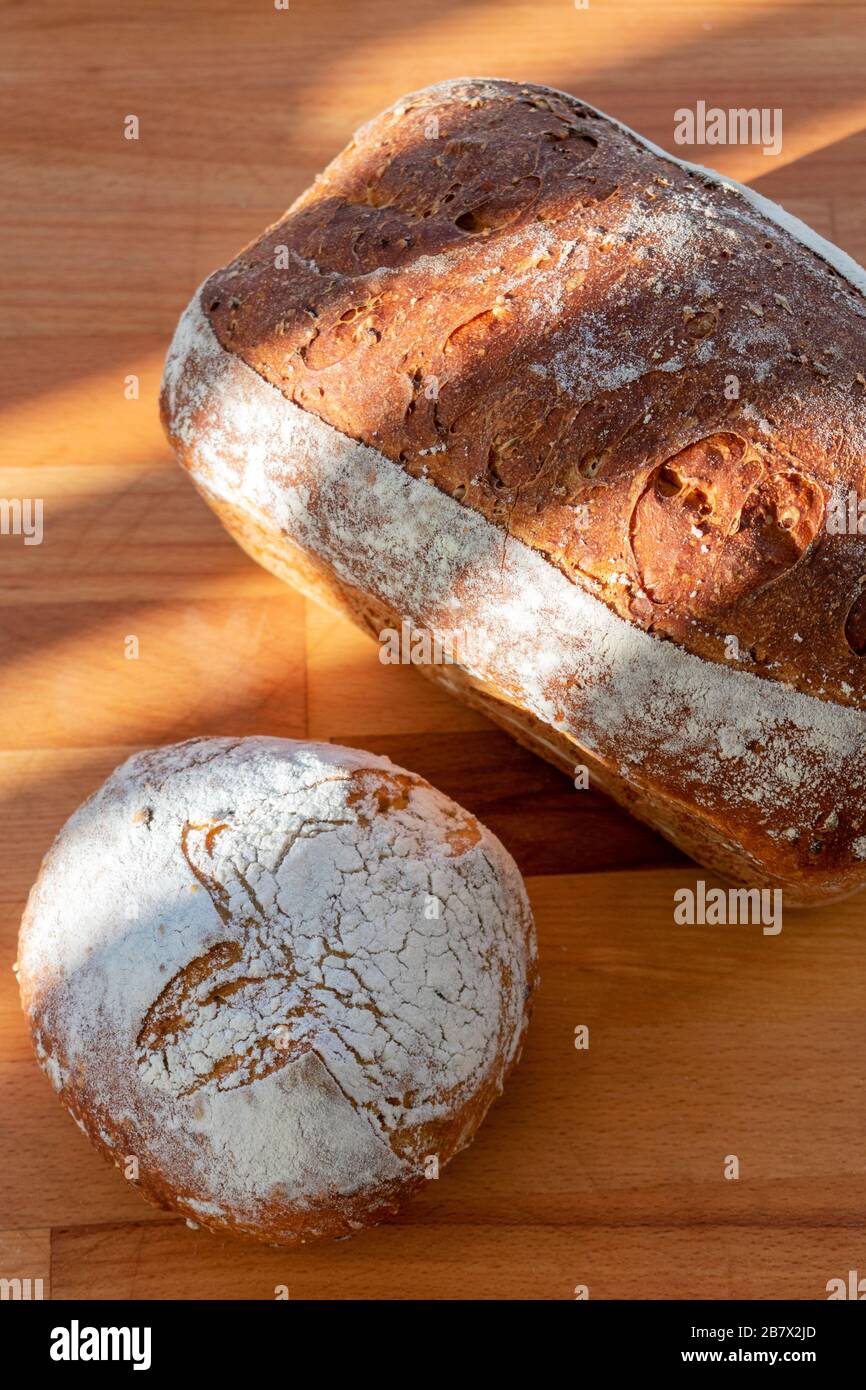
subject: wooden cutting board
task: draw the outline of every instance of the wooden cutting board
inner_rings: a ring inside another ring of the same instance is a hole
[[[571,1298],[580,1284],[595,1298],[824,1297],[827,1280],[866,1268],[866,928],[863,901],[789,916],[775,939],[755,927],[677,928],[671,895],[703,875],[661,840],[520,749],[409,669],[381,666],[374,643],[261,572],[229,540],[174,465],[155,413],[162,355],[194,285],[278,215],[363,120],[406,90],[465,73],[534,79],[571,90],[670,147],[676,108],[697,103],[783,108],[785,141],[779,158],[738,147],[695,152],[782,202],[858,258],[866,260],[864,4],[645,3],[477,0],[293,0],[285,12],[262,0],[143,0],[135,6],[83,0],[62,7],[5,7],[0,105],[4,165],[1,497],[44,499],[44,543],[0,535],[0,930],[0,1277],[41,1278],[54,1297],[269,1298],[283,1284],[293,1298]],[[22,1022],[12,970],[18,919],[42,854],[70,811],[131,750],[199,734],[260,733],[357,743],[417,769],[482,817],[509,846],[527,876],[541,941],[543,984],[524,1060],[475,1143],[394,1222],[339,1245],[285,1252],[223,1240],[152,1210],[89,1148],[38,1072]],[[140,140],[123,139],[124,117],[139,116]],[[578,1026],[589,1027],[589,1050],[574,1047]],[[127,637],[138,637],[139,659],[125,659]],[[739,1179],[724,1177],[730,1155],[739,1159]]]

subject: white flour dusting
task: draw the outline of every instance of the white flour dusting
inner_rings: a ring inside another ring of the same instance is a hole
[[[521,1041],[533,964],[529,910],[519,873],[494,837],[446,797],[383,758],[326,745],[254,737],[246,740],[205,739],[134,756],[69,820],[44,865],[24,918],[19,975],[45,1070],[89,1131],[114,1136],[114,1152],[138,1155],[142,1169],[169,1174],[193,1215],[255,1220],[261,1203],[277,1199],[304,1209],[416,1175],[426,1153],[425,1127],[448,1121],[479,1093],[495,1095]]]

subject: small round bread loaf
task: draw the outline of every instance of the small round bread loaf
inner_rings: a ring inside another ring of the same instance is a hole
[[[42,867],[23,916],[18,979],[40,1062],[81,1129],[157,1203],[203,1225],[274,1243],[340,1236],[381,1218],[471,1140],[522,1047],[536,974],[534,928],[520,873],[498,840],[476,819],[419,777],[371,754],[336,746],[259,737],[198,739],[132,756],[67,822]]]

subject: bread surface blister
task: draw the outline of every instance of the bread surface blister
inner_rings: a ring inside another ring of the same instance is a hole
[[[747,883],[781,886],[790,905],[839,897],[861,886],[866,874],[866,552],[863,537],[828,527],[829,509],[862,494],[866,435],[865,272],[785,213],[726,180],[668,157],[599,112],[564,94],[531,84],[465,79],[410,95],[368,124],[283,217],[201,287],[182,319],[167,364],[163,392],[165,426],[187,470],[241,544],[269,567],[370,626],[370,613],[443,634],[470,634],[471,657],[428,673],[464,693],[560,766],[586,762],[606,790],[710,866]]]

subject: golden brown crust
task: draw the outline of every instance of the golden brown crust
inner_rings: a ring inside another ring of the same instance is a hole
[[[863,298],[815,254],[724,186],[653,154],[622,129],[571,97],[529,84],[465,80],[418,92],[367,125],[280,221],[205,284],[201,302],[222,345],[300,406],[442,489],[533,547],[624,617],[713,662],[729,660],[731,635],[738,640],[740,668],[820,697],[865,707],[866,689],[859,604],[866,567],[862,537],[829,534],[823,522],[830,495],[863,490],[866,399]]]
[[[866,877],[866,723],[861,652],[866,648],[864,539],[827,530],[827,506],[858,481],[866,434],[860,369],[865,276],[836,250],[704,172],[681,166],[566,95],[509,83],[465,81],[422,91],[373,121],[279,223],[200,289],[181,320],[167,363],[162,402],[165,425],[184,465],[240,543],[271,569],[348,612],[374,633],[403,619],[435,636],[465,629],[481,641],[466,663],[430,669],[562,768],[585,762],[600,786],[709,866],[748,883],[783,887],[792,906],[853,892]]]

